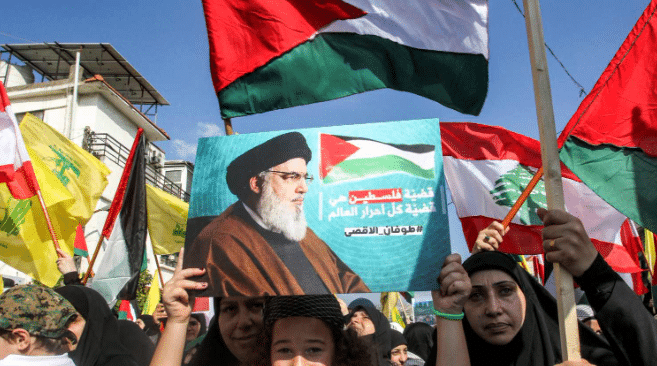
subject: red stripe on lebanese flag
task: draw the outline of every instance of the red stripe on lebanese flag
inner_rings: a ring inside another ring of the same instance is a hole
[[[203,0],[210,50],[210,65],[213,82],[217,92],[238,78],[254,70],[311,38],[320,29],[336,20],[353,19],[365,15],[365,11],[339,0],[312,1],[304,0],[288,0],[284,1],[256,0],[247,1],[237,0]]]
[[[475,241],[479,231],[488,226],[493,220],[502,221],[541,164],[539,142],[530,138],[499,127],[470,123],[441,123],[441,134],[445,176],[470,250]],[[601,199],[567,170],[563,169],[564,199],[567,211],[580,219],[597,249],[614,270],[621,272],[635,272],[640,270],[640,266],[620,243],[620,229],[625,217]],[[500,247],[501,251],[516,254],[543,254],[541,233],[542,223],[534,211],[539,207],[547,208],[544,185],[541,180],[511,223],[511,228]]]
[[[15,116],[12,112],[9,99],[4,86],[0,81],[0,182],[7,183],[8,188],[13,197],[17,199],[25,199],[34,196],[39,189],[37,180],[17,122]]]

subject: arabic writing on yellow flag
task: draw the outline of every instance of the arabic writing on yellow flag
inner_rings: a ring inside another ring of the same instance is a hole
[[[57,268],[56,262],[57,256],[52,239],[49,232],[44,214],[40,206],[38,196],[27,199],[19,200],[13,198],[5,184],[0,184],[0,259],[9,265],[51,287],[55,285],[61,275]],[[60,245],[67,252],[72,255],[77,223],[79,219],[70,215],[69,209],[76,201],[56,176],[28,145],[28,150],[36,176],[56,234]]]
[[[61,183],[71,194],[75,200],[70,209],[71,214],[81,219],[80,223],[84,225],[90,218],[94,212],[98,201],[108,183],[107,178],[110,172],[106,165],[91,154],[75,144],[38,118],[28,113],[21,122],[20,127],[25,143],[40,157],[43,162],[54,174]]]
[[[184,244],[189,204],[178,198],[160,189],[146,184],[147,194],[148,229],[153,248],[154,254],[159,255],[178,253]]]

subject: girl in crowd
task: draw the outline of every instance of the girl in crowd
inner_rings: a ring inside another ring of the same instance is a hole
[[[432,291],[438,323],[437,328],[438,337],[445,336],[465,337],[467,341],[467,352],[453,352],[461,364],[484,365],[553,365],[562,361],[561,356],[556,301],[542,286],[507,255],[494,251],[501,241],[504,230],[499,223],[484,230],[497,230],[499,235],[487,232],[479,235],[474,254],[461,265],[459,256],[454,254],[447,257],[439,277],[440,291]],[[635,294],[606,263],[592,245],[580,221],[571,215],[559,210],[546,211],[539,209],[538,214],[544,221],[543,240],[548,261],[558,262],[571,273],[584,291],[609,339],[609,343],[585,326],[579,328],[582,358],[596,365],[650,365],[657,359],[657,327]],[[442,359],[429,358],[428,364],[435,364]],[[442,327],[449,322],[454,323],[448,331]],[[579,364],[588,364],[585,360]]]
[[[138,365],[123,343],[119,333],[118,321],[113,314],[102,296],[94,290],[83,286],[69,285],[54,289],[73,305],[84,321],[74,332],[79,340],[77,348],[68,354],[78,366],[134,366]]]
[[[269,351],[269,360],[265,363],[274,366],[301,365],[334,366],[370,366],[370,358],[367,347],[353,330],[344,328],[344,319],[337,299],[332,295],[307,295],[303,296],[278,296],[270,298],[265,307],[265,327],[266,347]]]

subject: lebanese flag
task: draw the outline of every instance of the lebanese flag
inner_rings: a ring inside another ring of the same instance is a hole
[[[388,88],[415,93],[464,113],[479,114],[486,96],[488,83],[488,5],[487,0],[434,0],[375,0],[203,0],[210,50],[210,67],[223,119],[329,100],[367,91]]]
[[[499,127],[470,123],[441,123],[442,146],[445,175],[468,245],[471,250],[479,231],[487,227],[493,220],[502,221],[535,173],[541,165],[539,141]],[[602,200],[562,165],[564,197],[567,211],[581,220],[594,245],[613,269],[619,272],[640,272],[640,266],[622,245],[620,239],[620,228],[626,217]],[[539,207],[547,208],[547,204],[544,183],[540,181],[509,225],[511,229],[505,236],[498,250],[514,254],[543,254],[541,231],[544,226],[534,210]]]
[[[140,273],[144,264],[144,255],[147,232],[147,220],[145,174],[145,156],[146,142],[141,127],[137,134],[123,171],[121,179],[108,213],[102,233],[106,247],[102,260],[91,283],[91,287],[101,293],[108,303],[112,303],[118,296],[123,300],[130,300],[135,298]]]
[[[17,199],[24,199],[29,198],[35,195],[39,189],[38,183],[16,119],[14,114],[11,109],[10,102],[3,83],[0,80],[0,183],[7,183],[8,188],[13,197]]]
[[[582,181],[607,202],[639,225],[653,231],[657,231],[657,114],[657,0],[652,0],[589,94],[583,101],[559,137],[560,158]]]
[[[366,138],[320,134],[320,164],[319,171],[322,182],[327,184],[395,173],[402,173],[426,179],[435,179],[435,145],[419,144],[409,145],[385,143]]]

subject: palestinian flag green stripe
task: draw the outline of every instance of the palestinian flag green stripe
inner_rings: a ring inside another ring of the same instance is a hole
[[[410,161],[395,155],[386,155],[373,158],[357,159],[348,159],[337,165],[333,168],[323,181],[326,184],[347,180],[352,180],[374,175],[380,175],[401,172],[422,178],[429,179],[435,179],[434,169],[423,169]]]
[[[649,156],[637,148],[623,148],[607,144],[599,145],[591,145],[571,135],[566,141],[560,151],[560,160],[589,187],[608,203],[626,216],[631,218],[643,227],[657,227],[657,182],[652,178],[657,177],[657,158]]]
[[[256,70],[237,79],[218,93],[222,118],[231,118],[335,99],[367,91],[387,88],[414,93],[430,99],[463,113],[478,115],[484,103],[488,84],[488,62],[482,54],[457,53],[418,49],[402,45],[381,37],[346,33],[322,33],[313,39],[305,42]]]

